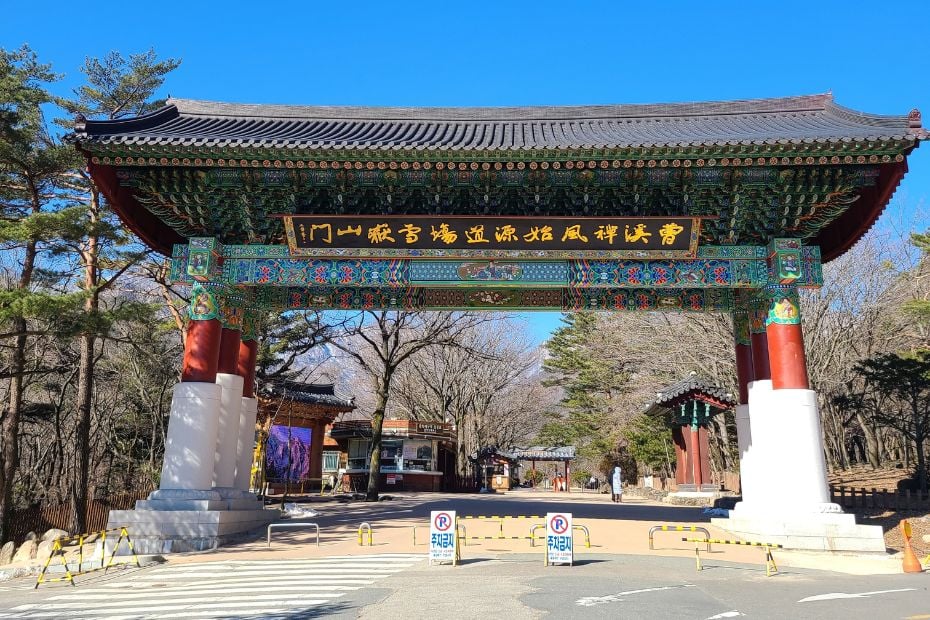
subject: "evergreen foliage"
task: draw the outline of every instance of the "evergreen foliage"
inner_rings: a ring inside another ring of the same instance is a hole
[[[633,419],[629,425],[623,429],[622,434],[627,443],[627,448],[631,455],[648,476],[652,472],[661,470],[672,476],[670,460],[670,455],[672,443],[672,433],[667,421],[658,416],[639,415]]]
[[[563,325],[556,330],[547,344],[550,356],[544,360],[543,367],[550,377],[544,384],[561,388],[564,394],[561,404],[562,411],[549,414],[550,419],[543,427],[539,436],[539,443],[558,446],[574,445],[580,458],[599,462],[602,457],[615,451],[620,437],[612,406],[618,395],[626,389],[630,380],[630,374],[626,364],[599,354],[603,350],[599,347],[604,341],[604,334],[599,328],[597,314],[582,312],[563,316]]]

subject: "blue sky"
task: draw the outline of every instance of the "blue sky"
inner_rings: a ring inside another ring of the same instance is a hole
[[[441,2],[226,2],[72,2],[6,3],[0,28],[0,47],[13,48],[27,42],[65,77],[63,92],[79,84],[82,59],[118,50],[126,54],[154,47],[160,56],[181,57],[182,66],[170,76],[164,92],[176,97],[263,103],[374,105],[493,105],[643,103],[788,96],[832,91],[838,104],[872,113],[904,114],[916,107],[925,111],[924,126],[930,126],[930,39],[921,34],[930,20],[930,2],[742,2]],[[930,144],[910,156],[910,170],[889,210],[891,216],[919,212],[930,193]],[[532,337],[540,342],[558,322],[558,313],[528,314]]]

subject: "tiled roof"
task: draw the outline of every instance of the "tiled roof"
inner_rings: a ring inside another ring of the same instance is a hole
[[[277,383],[265,385],[262,389],[263,394],[272,398],[278,398],[306,404],[316,404],[349,411],[355,409],[354,399],[344,399],[335,394],[334,384],[310,384],[294,381],[286,380]]]
[[[471,462],[475,462],[491,458],[499,458],[514,463],[520,460],[512,453],[494,446],[490,446],[482,448],[478,451],[468,456],[468,458]]]
[[[724,388],[715,385],[698,377],[695,373],[691,373],[688,377],[664,388],[656,394],[656,399],[644,412],[649,415],[661,414],[682,401],[682,399],[690,400],[695,399],[701,400],[701,396],[731,407],[737,404],[731,393]]]
[[[232,148],[273,148],[315,150],[385,150],[498,151],[635,148],[820,143],[847,141],[915,140],[928,138],[916,111],[906,116],[880,116],[861,113],[837,105],[829,94],[783,98],[675,104],[461,108],[296,106],[238,104],[169,98],[167,106],[146,116],[112,121],[87,121],[78,124],[74,138],[81,145],[106,144]]]
[[[550,460],[557,461],[575,459],[575,446],[549,447],[535,446],[527,448],[511,448],[510,453],[516,458],[522,460]]]

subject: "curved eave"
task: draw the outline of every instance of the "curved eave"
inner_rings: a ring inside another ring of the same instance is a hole
[[[121,186],[117,180],[115,168],[111,166],[95,164],[88,157],[88,171],[95,182],[123,223],[150,248],[166,256],[170,256],[174,244],[186,243],[187,239],[159,219],[138,202],[129,188]]]
[[[818,245],[821,249],[822,261],[826,263],[842,255],[860,240],[872,227],[888,205],[894,193],[908,170],[906,161],[882,165],[879,170],[879,176],[875,185],[864,189],[861,197],[842,214],[821,231],[808,245]]]

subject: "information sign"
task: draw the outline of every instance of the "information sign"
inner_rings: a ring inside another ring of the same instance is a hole
[[[547,564],[573,564],[572,513],[547,513],[546,519],[547,559]]]
[[[456,564],[458,553],[456,530],[456,511],[432,511],[430,518],[430,540],[429,563],[438,562],[451,562]]]

